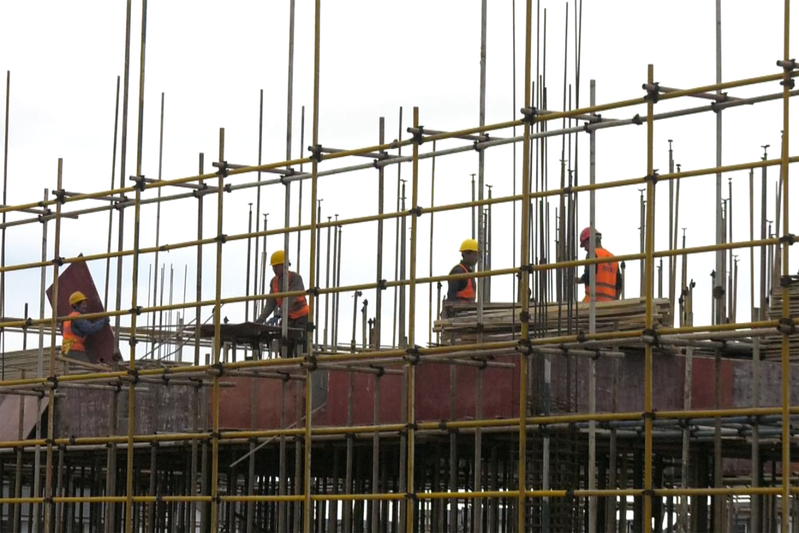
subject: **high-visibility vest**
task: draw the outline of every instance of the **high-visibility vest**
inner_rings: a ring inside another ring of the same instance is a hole
[[[604,262],[596,264],[596,274],[595,278],[596,284],[596,301],[610,301],[616,299],[616,285],[618,269],[618,262]],[[597,258],[602,258],[615,257],[610,252],[602,248],[595,248],[595,254]],[[584,302],[590,301],[590,278],[585,285],[585,295]]]
[[[456,296],[459,300],[464,301],[475,302],[475,291],[473,279],[469,278],[466,281],[467,283],[464,289],[456,293]],[[466,273],[470,272],[468,268],[461,263],[456,266],[458,266]]]
[[[293,310],[289,310],[288,314],[288,318],[292,320],[296,320],[309,314],[309,308],[304,294],[296,297]],[[272,278],[271,289],[273,293],[280,292],[278,286],[278,277],[276,276]],[[276,304],[283,309],[283,298],[276,298]],[[289,280],[290,284],[295,273],[289,271]]]
[[[67,354],[71,351],[79,351],[84,352],[86,351],[85,342],[86,337],[77,335],[72,328],[72,320],[68,320],[63,323],[63,332],[62,353]],[[80,316],[80,312],[74,311],[67,316],[73,317],[76,316]]]

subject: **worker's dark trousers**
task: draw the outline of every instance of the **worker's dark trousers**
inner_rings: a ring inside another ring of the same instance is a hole
[[[302,332],[301,336],[291,341],[289,345],[288,355],[295,357],[298,355],[298,351],[297,347],[299,347],[301,352],[306,352],[306,334],[308,322],[308,316],[306,315],[295,320],[291,318],[288,323],[288,327],[292,329],[301,330]]]

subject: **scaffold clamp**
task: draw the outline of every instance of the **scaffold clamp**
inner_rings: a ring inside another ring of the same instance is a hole
[[[657,183],[657,182],[659,178],[658,169],[654,169],[652,174],[650,174],[644,177],[644,181],[646,182],[650,182],[650,180],[653,184]]]
[[[47,385],[52,389],[57,389],[58,387],[58,377],[54,375],[52,376],[48,376],[47,379]]]
[[[64,258],[62,257],[57,257],[52,260],[52,262],[53,264],[60,267],[63,266],[64,262]]]
[[[383,291],[387,289],[387,281],[388,280],[382,279],[378,281],[377,285],[377,289]]]
[[[422,207],[417,205],[417,206],[409,210],[407,214],[418,217],[422,216],[423,212],[422,213],[423,209]]]
[[[414,366],[419,363],[420,355],[419,346],[413,345],[415,346],[410,347],[406,349],[406,354],[404,357],[405,361],[409,363],[410,365]]]
[[[784,318],[780,318],[777,328],[781,333],[788,335],[792,335],[796,333],[796,327],[794,323],[792,318],[788,318],[782,317]]]
[[[54,190],[51,194],[56,197],[58,203],[61,204],[65,204],[66,192],[63,188],[58,190]]]
[[[139,176],[130,176],[129,179],[135,182],[135,187],[138,191],[142,192],[145,190],[146,186],[146,182],[144,174]]]
[[[213,166],[219,168],[217,174],[224,178],[228,177],[229,171],[228,161],[213,162]]]
[[[227,235],[225,234],[221,234],[214,238],[215,242],[221,243],[222,244],[226,243],[227,237]]]
[[[631,119],[632,123],[639,126],[643,124],[643,121],[641,117],[640,118],[640,114],[636,113]]]
[[[307,148],[311,153],[310,160],[319,163],[321,162],[323,158],[322,149],[322,145],[316,144],[317,145],[312,145]]]
[[[128,375],[131,383],[135,385],[139,382],[139,373],[138,369],[129,369],[127,372]]]
[[[520,353],[524,355],[532,355],[533,351],[531,339],[520,339],[515,349]]]
[[[378,372],[375,374],[377,378],[382,378],[385,374],[385,369],[384,367],[372,364],[370,364],[367,366],[374,369]]]
[[[536,122],[538,114],[539,114],[537,108],[533,106],[528,108],[521,108],[520,111],[522,115],[522,120],[521,118],[522,123],[531,125]]]
[[[424,141],[424,126],[420,124],[417,128],[413,128],[408,128],[408,132],[412,133],[413,139],[414,144],[421,145]]]
[[[784,235],[779,238],[779,243],[782,244],[792,245],[795,241],[797,237],[793,234],[789,233]]]
[[[141,315],[142,307],[137,305],[138,306],[133,307],[129,310],[129,314],[134,314],[137,316]]]
[[[660,91],[659,82],[656,82],[652,84],[643,84],[642,87],[647,93],[644,99],[653,103],[658,103]]]
[[[642,417],[645,421],[646,419],[655,420],[656,418],[656,413],[653,409],[652,411],[642,412]]]
[[[659,335],[655,329],[644,329],[642,333],[642,343],[653,346],[659,346]]]

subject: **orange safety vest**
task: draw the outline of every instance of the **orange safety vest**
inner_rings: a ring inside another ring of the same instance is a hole
[[[466,287],[460,291],[456,293],[456,297],[460,300],[474,302],[475,300],[475,292],[474,283],[472,279],[468,277]],[[458,266],[466,273],[470,272],[468,268],[461,263],[456,266]]]
[[[616,299],[616,285],[618,269],[618,262],[605,262],[596,264],[597,269],[595,278],[596,284],[596,301],[610,301]],[[602,258],[615,257],[610,252],[602,248],[595,248],[595,254],[597,258]],[[590,280],[585,285],[585,295],[584,302],[590,301]]]
[[[86,352],[85,343],[86,336],[79,336],[73,331],[71,320],[68,320],[63,323],[63,332],[62,353],[67,354],[71,351],[79,351]],[[80,316],[80,312],[74,311],[67,316],[73,317],[76,316]]]
[[[296,320],[309,314],[309,308],[304,294],[296,297],[294,310],[289,310],[288,317],[291,320]],[[279,292],[278,285],[278,277],[276,276],[272,278],[271,289],[273,293]],[[276,298],[276,304],[283,309],[283,298]],[[292,272],[289,272],[289,280],[291,283],[292,277],[296,274]]]

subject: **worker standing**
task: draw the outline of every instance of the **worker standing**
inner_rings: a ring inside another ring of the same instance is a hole
[[[304,295],[286,297],[287,302],[285,306],[283,297],[268,299],[258,319],[259,322],[265,322],[275,309],[279,306],[282,319],[288,320],[288,328],[302,330],[302,337],[295,342],[301,345],[304,341],[304,335],[308,323],[309,307]],[[270,262],[275,275],[270,282],[270,294],[278,293],[283,291],[283,282],[285,254],[283,250],[278,250],[271,255]],[[288,276],[289,284],[288,292],[304,292],[305,288],[301,276],[295,272],[289,271]]]
[[[596,264],[596,273],[595,277],[596,285],[595,291],[596,295],[596,301],[609,301],[619,299],[621,294],[622,286],[622,276],[618,267],[618,261],[604,262]],[[613,258],[615,256],[602,247],[601,234],[595,230],[595,258]],[[588,264],[583,273],[576,283],[585,284],[585,295],[583,302],[589,302],[591,291]],[[590,252],[589,247],[592,228],[585,227],[580,234],[580,246],[588,252],[586,258],[589,259]]]
[[[71,294],[69,298],[69,302],[73,310],[69,315],[70,319],[63,322],[63,331],[62,354],[89,362],[86,353],[86,340],[89,335],[95,334],[102,330],[110,321],[108,317],[104,317],[94,321],[86,319],[75,318],[87,312],[88,304],[88,300],[82,292],[76,291]]]
[[[447,301],[452,302],[474,302],[476,298],[476,281],[471,278],[464,279],[452,279],[448,281]],[[474,239],[465,239],[460,247],[462,258],[459,264],[452,268],[450,275],[457,274],[470,273],[474,271],[474,266],[477,262],[478,258],[478,242]]]

